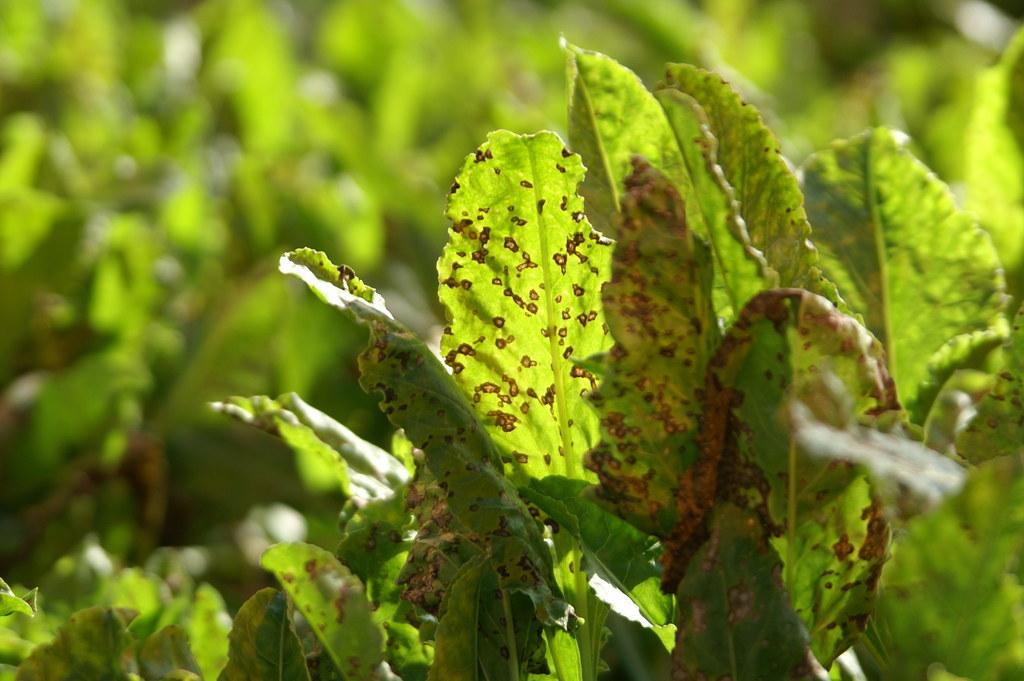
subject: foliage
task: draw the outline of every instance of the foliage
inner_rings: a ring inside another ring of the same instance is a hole
[[[794,170],[787,157],[807,155],[808,141],[783,134],[756,86],[792,77],[786,49],[774,67],[730,47],[727,56],[682,55],[723,72],[671,63],[653,92],[615,60],[565,43],[570,77],[568,135],[495,132],[467,158],[448,195],[449,238],[437,263],[438,305],[447,322],[435,342],[429,303],[419,301],[434,190],[477,123],[541,128],[555,116],[462,97],[476,79],[500,93],[491,9],[440,5],[466,19],[465,54],[430,52],[415,31],[441,36],[444,24],[403,3],[335,2],[307,26],[287,22],[256,0],[210,0],[169,22],[110,3],[76,6],[61,17],[34,8],[0,10],[20,28],[1,73],[29,103],[58,81],[75,107],[21,110],[0,99],[6,135],[0,162],[0,280],[4,318],[29,321],[0,338],[0,378],[14,381],[0,399],[1,567],[40,585],[42,598],[0,581],[0,678],[11,678],[596,679],[610,658],[609,636],[644,639],[672,654],[673,678],[1018,678],[1024,666],[1019,640],[1020,324],[1011,325],[1024,273],[1014,242],[1019,35],[947,121],[971,119],[966,152],[919,122],[920,148],[885,125],[833,142]],[[235,473],[204,474],[216,441],[194,407],[213,395],[283,391],[281,397],[230,398],[214,408],[281,439],[295,454],[296,476],[262,464],[271,441],[231,429],[232,448],[254,445]],[[258,497],[303,507],[305,518],[280,505],[254,510],[227,543],[152,553],[156,543],[195,541],[198,515],[231,523]],[[276,579],[280,591],[245,569],[232,626],[223,597],[196,574],[232,575],[231,543]],[[345,318],[370,336],[358,359],[359,381],[397,432],[383,449],[389,427],[333,383],[359,352]],[[791,93],[771,106],[822,148],[833,133]],[[327,306],[317,307],[270,273],[270,258],[301,243],[344,252],[349,264],[336,266],[318,249],[289,250],[277,267],[305,283]],[[771,45],[777,27],[812,19],[767,2],[757,38]],[[594,15],[658,32],[658,23],[629,3],[612,3]],[[75,58],[130,15],[132,28],[74,69]],[[980,224],[914,152],[962,185]],[[183,464],[200,487],[183,502],[169,482]],[[727,36],[742,29],[735,16],[710,5],[705,15]],[[372,23],[392,46],[383,61],[359,33]],[[50,33],[63,47],[38,65],[24,59]],[[43,568],[93,528],[114,557],[88,538],[42,577]],[[292,34],[316,35],[312,57],[293,50]],[[820,91],[823,110],[850,103],[846,95]],[[389,306],[353,269],[385,282]],[[391,242],[404,244],[411,263],[402,275]],[[175,502],[195,515],[176,530]],[[843,69],[839,48],[817,68]],[[547,110],[513,82],[527,109]],[[744,82],[722,60],[752,67]],[[431,152],[409,158],[410,145],[425,141]],[[452,79],[426,88],[436,70]],[[693,52],[693,35],[671,44]]]

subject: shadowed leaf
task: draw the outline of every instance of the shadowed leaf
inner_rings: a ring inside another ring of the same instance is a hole
[[[56,637],[52,643],[37,646],[18,668],[16,681],[70,681],[80,679],[126,679],[130,669],[124,669],[123,652],[136,641],[126,628],[136,613],[122,609],[113,609],[96,606],[73,614],[57,631]]]
[[[885,348],[888,366],[914,422],[922,424],[929,405],[918,401],[919,385],[928,378],[928,358],[956,335],[987,329],[1003,306],[1003,280],[998,257],[989,237],[977,227],[972,216],[957,209],[949,189],[907,151],[895,133],[885,129],[875,129],[846,141],[839,141],[813,156],[805,165],[804,180],[809,215],[815,227],[814,238],[821,251],[821,265],[852,309],[859,313]]]
[[[276,681],[309,681],[310,677],[306,665],[303,648],[294,628],[284,593],[271,588],[266,588],[257,592],[244,603],[235,617],[229,640],[229,658],[227,664],[219,676],[217,681],[249,681],[253,679],[272,679]]]
[[[144,679],[166,679],[177,672],[185,672],[193,674],[200,678],[201,671],[190,649],[188,636],[183,628],[172,625],[160,630],[144,641],[138,655],[140,671]]]
[[[792,610],[781,578],[782,566],[780,560],[764,539],[758,520],[753,514],[724,503],[714,511],[710,522],[709,539],[697,553],[678,590],[680,616],[673,680],[729,678],[733,681],[758,681],[762,679],[783,679],[825,681],[830,677],[811,654],[808,631]]]
[[[697,459],[697,445],[694,439],[702,406],[698,393],[703,384],[705,367],[720,336],[711,305],[711,254],[706,244],[689,230],[680,196],[662,174],[638,160],[635,173],[628,179],[620,235],[614,254],[611,282],[605,286],[603,296],[615,345],[607,355],[604,379],[594,401],[601,415],[603,441],[587,455],[587,467],[596,472],[601,483],[591,491],[595,499],[640,529],[665,538],[676,524],[676,488],[684,470]]]

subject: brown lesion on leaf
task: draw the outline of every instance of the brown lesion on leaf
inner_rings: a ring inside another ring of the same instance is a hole
[[[843,533],[837,542],[832,545],[833,552],[839,562],[843,562],[854,552],[855,548],[849,540],[849,537],[847,533]]]
[[[510,236],[506,236],[504,239],[504,247],[509,250],[513,252],[517,252],[520,248],[514,238]]]
[[[522,180],[520,183],[521,186],[525,188],[532,189],[533,185],[530,181],[526,180]]]

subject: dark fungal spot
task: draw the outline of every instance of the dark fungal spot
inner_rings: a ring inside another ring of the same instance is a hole
[[[495,340],[495,346],[500,350],[504,349],[507,345],[507,341],[504,339],[499,338]]]
[[[578,297],[583,295],[585,292],[585,290],[577,284],[574,283],[572,286],[574,295]]]
[[[537,210],[538,214],[542,214],[543,212],[543,208],[545,203],[545,199],[540,199],[537,203]]]
[[[518,216],[513,216],[510,221],[518,226],[524,226],[528,224],[528,221]]]
[[[571,213],[572,219],[576,222],[580,222],[583,220],[584,216],[583,212],[579,211],[575,211]]]
[[[505,324],[505,319],[501,317],[493,317],[492,320],[493,324],[498,328],[502,328]]]
[[[506,236],[504,240],[504,247],[508,249],[513,252],[517,252],[519,249],[517,242],[510,236]]]
[[[560,267],[562,274],[566,274],[567,256],[562,253],[555,253],[553,257],[554,262]]]
[[[533,188],[533,184],[526,180],[520,181],[520,185],[525,188]]]
[[[473,222],[468,219],[463,219],[455,223],[454,223],[452,228],[455,233],[461,234],[468,227],[472,226]]]
[[[532,360],[529,356],[524,355],[520,360],[520,364],[525,368],[530,368],[537,365],[537,362]]]
[[[566,169],[561,165],[556,163],[555,166],[558,171],[562,173],[566,173]]]
[[[538,310],[538,306],[534,303],[529,303],[526,307],[527,311],[531,313],[532,314],[537,314]]]
[[[561,197],[561,201],[559,205],[559,208],[563,211],[567,210],[568,198],[568,197],[564,195]]]
[[[514,212],[515,208],[515,206],[514,205],[511,205],[507,206],[507,211],[510,212]]]
[[[457,190],[461,188],[461,186],[456,180],[451,186],[450,190],[450,194],[453,194],[457,192]]]
[[[536,290],[532,289],[531,289],[529,293],[529,296],[530,300],[535,301],[539,300],[539,295]]]
[[[501,169],[497,167],[494,167],[494,172],[496,175],[500,175],[501,173]]]
[[[561,153],[563,157],[563,158],[567,158],[573,155],[573,152],[569,151],[567,148],[563,148]]]

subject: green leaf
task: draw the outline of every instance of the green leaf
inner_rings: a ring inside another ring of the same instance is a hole
[[[191,642],[191,650],[201,671],[202,678],[215,680],[228,662],[228,635],[231,627],[230,620],[223,598],[217,590],[209,584],[203,583],[198,586],[193,597],[192,606],[185,627]]]
[[[229,641],[229,661],[218,677],[219,681],[250,681],[254,679],[282,681],[309,681],[310,677],[305,662],[303,646],[296,633],[289,613],[287,600],[284,593],[271,588],[266,588],[257,592],[244,603],[235,618]]]
[[[558,476],[549,476],[543,479],[531,481],[530,487],[522,490],[525,496],[547,516],[552,533],[569,533],[581,546],[584,558],[582,565],[597,596],[620,615],[653,630],[668,650],[674,645],[675,627],[672,622],[674,609],[672,597],[660,591],[661,568],[658,561],[662,548],[657,540],[580,496],[587,483],[575,481]]]
[[[693,231],[708,242],[714,257],[714,290],[716,315],[730,323],[743,305],[759,291],[772,286],[777,278],[774,272],[767,269],[763,254],[753,247],[745,224],[740,217],[740,207],[718,161],[718,140],[709,127],[704,110],[694,98],[674,88],[661,88],[654,93],[667,116],[682,154],[686,172],[673,179],[684,203],[688,223]]]
[[[488,547],[495,569],[502,569],[502,587],[528,595],[544,624],[566,628],[573,617],[570,607],[551,593],[551,563],[537,524],[529,514],[511,483],[502,474],[502,465],[497,448],[469,402],[435,355],[413,334],[393,320],[379,296],[364,287],[353,275],[341,277],[338,269],[321,253],[302,249],[282,257],[279,269],[303,279],[322,299],[370,327],[370,344],[360,358],[363,388],[383,393],[381,408],[423,454],[427,475],[418,493],[430,495],[431,505],[418,507],[434,521],[431,526],[443,534],[449,526],[467,533],[445,535],[458,543]],[[445,555],[437,555],[439,561],[449,560]]]
[[[767,265],[778,275],[777,286],[817,289],[819,276],[814,267],[816,254],[809,241],[810,227],[803,206],[803,198],[795,177],[780,154],[780,143],[763,122],[757,110],[747,104],[719,75],[685,64],[672,64],[666,70],[666,87],[675,89],[693,98],[703,110],[711,133],[717,140],[717,161],[736,201],[752,245],[763,255]]]
[[[965,177],[967,185],[967,208],[978,214],[981,224],[991,236],[1007,275],[1009,291],[1019,303],[1024,293],[1024,241],[1019,237],[1024,231],[1024,148],[1024,119],[1021,112],[1024,101],[1024,30],[1019,30],[1004,52],[1000,62],[979,75],[974,90],[974,103],[964,142]]]
[[[712,513],[708,541],[696,554],[679,587],[679,636],[674,656],[678,678],[728,678],[734,681],[757,681],[761,679],[800,679],[825,681],[829,678],[809,649],[810,639],[806,628],[790,607],[786,592],[779,579],[782,566],[777,556],[765,541],[756,515],[724,503]]]
[[[919,401],[919,385],[928,378],[928,358],[953,336],[987,329],[1002,309],[1004,284],[998,257],[989,237],[978,228],[973,217],[957,209],[949,189],[906,150],[901,139],[890,130],[874,129],[849,140],[839,141],[810,158],[804,168],[804,188],[824,271],[838,286],[841,294],[885,347],[888,366],[897,383],[899,395],[916,423],[923,423],[929,405]]]
[[[37,591],[35,589],[23,598],[16,596],[7,584],[0,578],[0,617],[10,615],[16,613],[20,613],[31,616],[35,615],[35,598]]]
[[[168,678],[176,672],[185,671],[196,675],[201,679],[201,671],[190,649],[188,636],[183,628],[172,625],[162,629],[144,641],[138,655],[140,671],[144,678],[154,680]]]
[[[581,155],[588,169],[586,177],[580,187],[587,209],[587,216],[597,229],[610,236],[617,236],[615,216],[619,209],[625,178],[632,173],[631,158],[636,155],[642,156],[655,167],[674,178],[684,171],[683,159],[664,113],[634,73],[607,56],[566,44],[569,72],[569,140],[571,148]]]
[[[570,359],[600,353],[609,347],[601,301],[601,287],[608,277],[611,244],[591,228],[584,215],[582,201],[575,191],[584,174],[579,155],[570,152],[552,132],[525,137],[496,131],[466,162],[449,195],[448,216],[453,222],[449,241],[438,264],[440,295],[450,320],[441,342],[441,351],[457,382],[479,413],[487,415],[495,443],[509,458],[512,479],[521,486],[530,478],[557,473],[572,478],[589,477],[582,467],[582,456],[598,439],[597,415],[579,397],[596,388],[594,375]]]
[[[1024,600],[1024,589],[1020,577],[1020,562],[1024,554],[1024,477],[1016,457],[983,463],[971,475],[962,492],[931,514],[910,519],[883,576],[876,617],[886,644],[885,678],[900,679],[924,678],[928,669],[937,663],[956,676],[997,681],[1020,679],[1024,673],[1024,622],[1019,613]]]
[[[815,377],[822,372],[834,372],[851,396],[851,414],[898,412],[892,382],[884,368],[880,346],[856,320],[839,312],[828,300],[802,290],[784,289],[762,292],[745,307],[711,362],[705,397],[707,406],[700,434],[701,456],[679,483],[680,522],[666,546],[666,585],[673,585],[707,535],[702,519],[717,497],[752,511],[784,563],[783,581],[793,600],[793,608],[807,626],[816,656],[826,665],[847,648],[864,625],[887,548],[888,529],[877,503],[872,498],[862,472],[830,461],[801,455],[782,415],[791,393],[800,394],[816,384]]]
[[[127,680],[129,671],[124,668],[122,654],[135,640],[126,628],[134,616],[131,611],[97,606],[75,613],[59,628],[53,643],[38,646],[20,666],[16,677],[16,681],[71,681],[79,679],[94,679]]]
[[[602,294],[615,344],[607,357],[604,379],[594,401],[601,415],[603,440],[587,457],[587,467],[596,472],[601,484],[591,492],[601,503],[642,530],[666,538],[679,518],[676,504],[678,481],[697,456],[698,446],[694,438],[702,406],[697,392],[703,388],[705,368],[720,337],[711,303],[711,254],[708,246],[689,230],[681,198],[664,176],[638,160],[624,197],[620,239],[615,248],[611,280]]]
[[[224,403],[213,403],[214,408],[280,437],[299,454],[314,457],[328,467],[337,477],[345,494],[362,501],[391,498],[394,494],[393,488],[408,481],[409,475],[403,463],[387,452],[361,438],[340,423],[306,403],[296,393],[287,393],[274,400],[264,396],[247,398],[235,397]]]
[[[957,438],[956,449],[959,455],[969,462],[978,463],[1002,456],[1021,453],[1024,449],[1024,353],[1024,306],[1015,316],[1008,344],[1003,349],[1003,364],[995,379],[995,385],[978,401],[976,414]]]
[[[384,634],[379,623],[373,617],[363,584],[330,553],[319,547],[303,543],[275,544],[264,553],[261,562],[263,567],[273,573],[307,621],[338,669],[347,679],[375,681],[395,678],[384,662]]]

